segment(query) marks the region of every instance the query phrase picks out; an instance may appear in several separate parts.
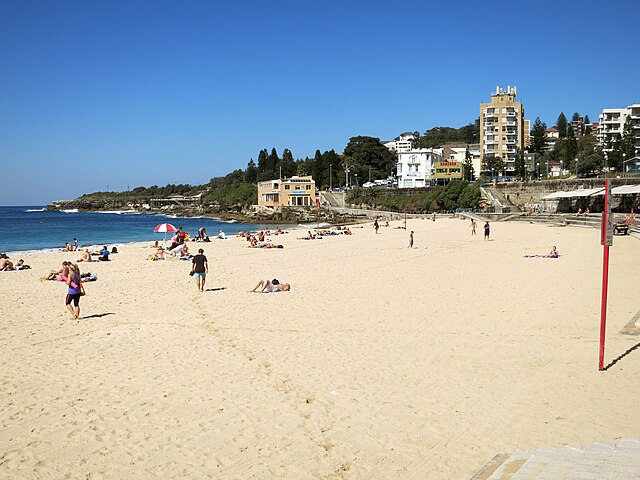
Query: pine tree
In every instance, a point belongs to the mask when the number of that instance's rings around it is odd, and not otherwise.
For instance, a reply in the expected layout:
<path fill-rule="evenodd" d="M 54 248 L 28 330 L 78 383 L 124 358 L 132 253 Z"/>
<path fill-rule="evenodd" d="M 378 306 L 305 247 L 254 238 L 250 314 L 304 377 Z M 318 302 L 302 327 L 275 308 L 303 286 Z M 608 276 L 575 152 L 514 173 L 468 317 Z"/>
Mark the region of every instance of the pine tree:
<path fill-rule="evenodd" d="M 266 173 L 270 179 L 279 178 L 280 173 L 278 169 L 280 161 L 279 157 L 275 148 L 272 148 L 272 152 L 268 155 L 266 163 Z"/>
<path fill-rule="evenodd" d="M 521 152 L 516 156 L 514 168 L 515 166 L 515 172 L 514 172 L 516 177 L 522 180 L 524 180 L 526 176 L 526 167 L 525 165 L 524 154 Z"/>
<path fill-rule="evenodd" d="M 270 178 L 270 174 L 267 174 L 267 166 L 268 150 L 264 149 L 259 152 L 258 159 L 258 169 L 257 178 L 260 182 L 260 180 L 266 180 Z"/>
<path fill-rule="evenodd" d="M 635 147 L 634 126 L 632 117 L 628 114 L 624 125 L 622 137 L 619 143 L 620 147 L 621 153 L 626 156 L 626 161 L 633 159 L 635 156 Z M 622 164 L 622 171 L 624 171 L 626 166 Z"/>
<path fill-rule="evenodd" d="M 467 146 L 465 153 L 465 160 L 463 166 L 463 177 L 465 181 L 470 182 L 474 181 L 475 173 L 472 160 L 472 156 Z"/>
<path fill-rule="evenodd" d="M 538 153 L 542 154 L 544 150 L 545 144 L 545 137 L 546 125 L 537 116 L 531 131 L 532 140 L 530 150 L 531 152 Z"/>
<path fill-rule="evenodd" d="M 569 161 L 573 160 L 576 156 L 578 151 L 577 142 L 572 128 L 569 128 L 567 134 L 566 157 Z"/>
<path fill-rule="evenodd" d="M 284 148 L 283 155 L 281 162 L 282 172 L 282 176 L 285 178 L 290 178 L 296 174 L 297 168 L 292 152 L 288 149 Z"/>
<path fill-rule="evenodd" d="M 257 168 L 253 159 L 249 159 L 251 160 L 248 163 L 247 168 L 245 172 L 245 181 L 250 183 L 254 183 L 257 181 L 258 173 Z"/>
<path fill-rule="evenodd" d="M 568 124 L 567 119 L 563 112 L 562 111 L 558 117 L 556 124 L 556 128 L 558 129 L 560 138 L 566 138 L 567 134 L 567 126 Z"/>

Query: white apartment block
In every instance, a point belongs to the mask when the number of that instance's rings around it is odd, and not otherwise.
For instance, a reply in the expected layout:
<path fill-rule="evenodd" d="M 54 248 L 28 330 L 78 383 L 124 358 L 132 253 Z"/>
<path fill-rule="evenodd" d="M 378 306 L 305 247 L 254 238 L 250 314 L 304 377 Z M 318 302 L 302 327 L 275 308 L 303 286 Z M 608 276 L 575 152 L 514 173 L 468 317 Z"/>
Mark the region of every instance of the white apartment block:
<path fill-rule="evenodd" d="M 640 150 L 640 104 L 634 104 L 625 108 L 616 108 L 604 109 L 599 116 L 598 126 L 596 135 L 599 143 L 603 147 L 605 151 L 612 150 L 606 147 L 621 138 L 624 132 L 624 126 L 628 117 L 631 116 L 633 123 L 636 151 Z"/>
<path fill-rule="evenodd" d="M 382 143 L 391 151 L 394 152 L 407 152 L 413 150 L 414 146 L 415 139 L 415 135 L 410 132 L 405 132 L 399 136 L 396 140 Z"/>
<path fill-rule="evenodd" d="M 429 186 L 429 178 L 433 175 L 434 163 L 442 160 L 442 149 L 431 149 L 424 148 L 420 149 L 398 152 L 397 174 L 398 188 L 419 188 Z"/>

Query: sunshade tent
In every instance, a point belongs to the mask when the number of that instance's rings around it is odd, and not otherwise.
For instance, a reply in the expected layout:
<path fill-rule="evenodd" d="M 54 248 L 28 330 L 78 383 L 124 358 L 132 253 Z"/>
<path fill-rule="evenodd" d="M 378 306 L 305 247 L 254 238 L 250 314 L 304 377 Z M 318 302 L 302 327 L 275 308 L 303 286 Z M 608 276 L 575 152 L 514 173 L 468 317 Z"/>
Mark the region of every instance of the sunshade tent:
<path fill-rule="evenodd" d="M 166 233 L 169 232 L 176 232 L 177 230 L 172 224 L 166 223 L 165 223 L 157 225 L 154 229 L 154 233 L 165 233 L 164 240 L 166 243 Z"/>
<path fill-rule="evenodd" d="M 640 194 L 640 185 L 624 185 L 622 186 L 614 187 L 611 192 L 612 195 L 631 195 Z M 604 195 L 604 191 L 601 192 L 596 195 Z"/>

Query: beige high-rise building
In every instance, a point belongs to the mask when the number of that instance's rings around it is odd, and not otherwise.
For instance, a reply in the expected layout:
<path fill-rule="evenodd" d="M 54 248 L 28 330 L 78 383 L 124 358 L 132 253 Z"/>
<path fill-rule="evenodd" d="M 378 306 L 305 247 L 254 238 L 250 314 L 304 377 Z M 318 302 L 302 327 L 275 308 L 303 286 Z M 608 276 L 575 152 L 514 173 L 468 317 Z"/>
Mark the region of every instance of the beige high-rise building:
<path fill-rule="evenodd" d="M 504 175 L 510 176 L 514 174 L 516 157 L 525 147 L 528 143 L 529 131 L 525 128 L 524 111 L 522 103 L 515 100 L 516 94 L 516 87 L 508 86 L 506 90 L 500 87 L 496 87 L 496 91 L 491 97 L 491 103 L 480 103 L 480 157 L 482 166 L 485 156 L 492 154 L 503 159 L 506 165 Z"/>

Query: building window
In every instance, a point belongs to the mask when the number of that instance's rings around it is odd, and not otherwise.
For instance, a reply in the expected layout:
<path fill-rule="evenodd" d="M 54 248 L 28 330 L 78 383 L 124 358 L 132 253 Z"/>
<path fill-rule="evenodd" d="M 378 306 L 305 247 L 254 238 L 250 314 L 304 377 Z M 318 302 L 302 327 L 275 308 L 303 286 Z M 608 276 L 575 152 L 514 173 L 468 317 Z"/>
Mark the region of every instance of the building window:
<path fill-rule="evenodd" d="M 290 190 L 290 185 L 286 185 L 284 186 L 285 190 Z"/>
<path fill-rule="evenodd" d="M 311 185 L 306 185 L 306 190 L 311 190 Z"/>

